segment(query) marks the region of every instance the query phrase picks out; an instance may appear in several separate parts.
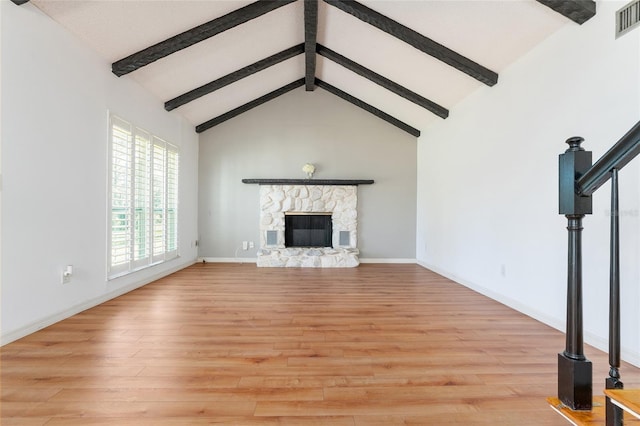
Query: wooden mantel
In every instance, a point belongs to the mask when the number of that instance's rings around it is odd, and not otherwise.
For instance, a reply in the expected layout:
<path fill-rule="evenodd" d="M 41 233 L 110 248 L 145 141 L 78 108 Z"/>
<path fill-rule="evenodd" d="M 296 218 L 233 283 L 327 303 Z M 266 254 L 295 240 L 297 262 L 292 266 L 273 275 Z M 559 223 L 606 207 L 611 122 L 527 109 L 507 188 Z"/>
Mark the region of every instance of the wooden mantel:
<path fill-rule="evenodd" d="M 361 179 L 357 180 L 349 179 L 290 179 L 272 178 L 270 179 L 242 179 L 242 182 L 246 184 L 273 185 L 351 185 L 353 186 L 369 184 L 373 184 L 375 180 L 369 179 Z"/>

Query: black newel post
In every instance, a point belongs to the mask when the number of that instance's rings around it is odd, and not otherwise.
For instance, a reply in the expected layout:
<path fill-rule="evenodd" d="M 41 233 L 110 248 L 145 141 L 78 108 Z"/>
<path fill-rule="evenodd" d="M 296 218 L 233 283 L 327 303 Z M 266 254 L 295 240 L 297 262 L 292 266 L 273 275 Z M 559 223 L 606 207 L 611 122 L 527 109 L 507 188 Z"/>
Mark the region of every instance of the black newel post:
<path fill-rule="evenodd" d="M 574 410 L 590 410 L 592 406 L 592 363 L 584 356 L 583 339 L 582 292 L 582 220 L 586 214 L 592 214 L 592 196 L 580 196 L 577 191 L 576 180 L 591 167 L 592 161 L 591 152 L 585 151 L 580 145 L 584 139 L 580 137 L 574 137 L 567 140 L 569 147 L 565 152 L 559 156 L 559 213 L 565 215 L 568 221 L 567 317 L 566 326 L 566 343 L 565 350 L 558 354 L 558 398 L 567 406 Z"/>

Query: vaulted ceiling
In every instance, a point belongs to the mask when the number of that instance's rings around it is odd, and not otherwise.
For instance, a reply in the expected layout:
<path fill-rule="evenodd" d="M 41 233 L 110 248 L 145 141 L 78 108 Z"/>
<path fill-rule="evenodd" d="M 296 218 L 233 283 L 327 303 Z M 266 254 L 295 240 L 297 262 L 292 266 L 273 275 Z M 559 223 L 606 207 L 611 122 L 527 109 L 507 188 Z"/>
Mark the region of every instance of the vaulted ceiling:
<path fill-rule="evenodd" d="M 200 133 L 291 90 L 326 90 L 416 136 L 434 120 L 442 120 L 455 112 L 455 105 L 478 88 L 499 85 L 499 74 L 522 55 L 568 22 L 582 23 L 595 14 L 595 3 L 590 0 L 461 0 L 457 1 L 305 0 L 199 0 L 142 1 L 138 0 L 31 0 L 33 4 L 85 42 L 109 62 L 115 75 L 133 79 L 163 102 L 166 110 L 178 110 Z M 12 0 L 18 4 L 29 0 Z"/>

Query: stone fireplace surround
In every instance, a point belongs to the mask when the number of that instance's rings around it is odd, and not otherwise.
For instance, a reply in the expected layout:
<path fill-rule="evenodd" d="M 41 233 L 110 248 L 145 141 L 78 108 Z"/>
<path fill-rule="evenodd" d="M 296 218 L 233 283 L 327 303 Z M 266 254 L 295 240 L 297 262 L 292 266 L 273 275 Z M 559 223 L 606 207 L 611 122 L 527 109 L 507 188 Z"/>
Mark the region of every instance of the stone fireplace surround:
<path fill-rule="evenodd" d="M 257 254 L 257 266 L 262 267 L 354 267 L 359 265 L 357 242 L 357 184 L 372 184 L 374 180 L 323 180 L 301 179 L 243 179 L 244 183 L 260 183 L 260 247 Z M 284 217 L 286 212 L 305 213 L 332 213 L 332 248 L 323 248 L 285 247 L 284 240 L 285 221 Z M 275 240 L 269 237 L 271 244 L 267 243 L 269 233 L 273 237 L 275 230 Z M 348 232 L 348 245 L 345 236 L 344 231 Z M 343 232 L 341 245 L 341 231 Z"/>

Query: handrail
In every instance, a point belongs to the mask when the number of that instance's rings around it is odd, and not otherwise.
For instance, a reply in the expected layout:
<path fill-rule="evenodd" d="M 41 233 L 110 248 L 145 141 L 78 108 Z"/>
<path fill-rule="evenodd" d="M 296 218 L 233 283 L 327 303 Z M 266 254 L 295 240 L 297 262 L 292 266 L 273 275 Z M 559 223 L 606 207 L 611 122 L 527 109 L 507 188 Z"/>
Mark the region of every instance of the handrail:
<path fill-rule="evenodd" d="M 592 363 L 584 356 L 583 347 L 582 302 L 582 220 L 585 216 L 592 213 L 592 194 L 611 178 L 611 225 L 609 299 L 609 375 L 605 380 L 605 389 L 623 389 L 624 385 L 620 378 L 620 297 L 619 214 L 618 171 L 640 154 L 640 122 L 638 122 L 592 166 L 591 153 L 580 146 L 584 139 L 580 137 L 572 137 L 567 140 L 569 147 L 559 158 L 559 213 L 565 215 L 568 221 L 567 316 L 565 350 L 558 355 L 558 398 L 568 407 L 574 410 L 590 410 L 592 406 Z M 623 426 L 623 412 L 607 397 L 606 404 L 606 426 Z"/>
<path fill-rule="evenodd" d="M 590 196 L 611 177 L 611 172 L 614 168 L 620 170 L 640 153 L 640 120 L 589 169 L 576 181 L 576 192 L 581 196 Z"/>

